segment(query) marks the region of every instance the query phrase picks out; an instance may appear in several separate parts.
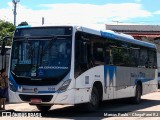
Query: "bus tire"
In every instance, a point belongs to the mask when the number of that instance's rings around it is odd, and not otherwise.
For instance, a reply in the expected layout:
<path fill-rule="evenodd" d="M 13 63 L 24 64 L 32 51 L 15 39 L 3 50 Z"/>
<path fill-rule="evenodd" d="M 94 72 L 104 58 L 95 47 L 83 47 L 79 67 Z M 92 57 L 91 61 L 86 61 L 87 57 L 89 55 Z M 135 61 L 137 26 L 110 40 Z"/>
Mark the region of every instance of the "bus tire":
<path fill-rule="evenodd" d="M 92 112 L 96 110 L 98 108 L 99 104 L 99 96 L 98 91 L 96 87 L 93 87 L 92 90 L 91 94 L 90 101 L 91 102 L 87 103 L 86 108 L 88 112 Z"/>
<path fill-rule="evenodd" d="M 40 105 L 36 105 L 37 109 L 40 111 L 49 111 L 49 109 L 53 106 L 46 106 Z"/>
<path fill-rule="evenodd" d="M 137 84 L 135 93 L 135 97 L 134 97 L 130 100 L 132 100 L 132 103 L 137 104 L 139 104 L 141 101 L 142 88 L 140 84 Z"/>

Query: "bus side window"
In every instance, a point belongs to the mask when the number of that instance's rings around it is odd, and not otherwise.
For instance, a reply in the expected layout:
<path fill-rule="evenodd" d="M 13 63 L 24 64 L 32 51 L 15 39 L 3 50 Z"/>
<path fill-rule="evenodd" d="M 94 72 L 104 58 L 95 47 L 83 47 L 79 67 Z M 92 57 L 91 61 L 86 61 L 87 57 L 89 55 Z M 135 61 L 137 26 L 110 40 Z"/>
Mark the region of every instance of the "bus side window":
<path fill-rule="evenodd" d="M 140 48 L 137 46 L 131 46 L 130 49 L 131 62 L 130 66 L 131 64 L 131 67 L 138 67 L 139 63 L 139 54 Z"/>
<path fill-rule="evenodd" d="M 154 68 L 154 51 L 149 50 L 149 54 L 148 65 L 149 68 Z"/>
<path fill-rule="evenodd" d="M 155 68 L 159 67 L 157 65 L 157 54 L 155 50 L 154 53 L 154 68 Z"/>
<path fill-rule="evenodd" d="M 108 65 L 112 65 L 113 63 L 113 59 L 112 52 L 111 48 L 107 47 L 106 49 L 105 47 L 105 63 Z"/>
<path fill-rule="evenodd" d="M 82 40 L 81 44 L 80 42 L 81 46 L 79 49 L 80 49 L 80 65 L 81 69 L 83 72 L 90 68 L 91 56 L 90 44 L 89 43 Z"/>
<path fill-rule="evenodd" d="M 140 50 L 139 64 L 139 67 L 148 67 L 148 52 L 146 48 L 142 47 Z"/>
<path fill-rule="evenodd" d="M 86 37 L 82 36 L 86 34 L 78 32 L 76 33 L 75 48 L 75 77 L 79 75 L 87 70 L 92 67 L 91 52 L 91 42 L 90 44 L 89 39 L 85 40 L 84 38 Z"/>
<path fill-rule="evenodd" d="M 157 68 L 157 58 L 156 51 L 152 50 L 149 50 L 148 55 L 149 55 L 148 62 L 148 67 L 151 68 Z"/>
<path fill-rule="evenodd" d="M 98 43 L 94 43 L 93 45 L 93 49 L 94 63 L 95 65 L 99 65 L 104 64 L 104 52 L 103 43 L 96 42 Z"/>

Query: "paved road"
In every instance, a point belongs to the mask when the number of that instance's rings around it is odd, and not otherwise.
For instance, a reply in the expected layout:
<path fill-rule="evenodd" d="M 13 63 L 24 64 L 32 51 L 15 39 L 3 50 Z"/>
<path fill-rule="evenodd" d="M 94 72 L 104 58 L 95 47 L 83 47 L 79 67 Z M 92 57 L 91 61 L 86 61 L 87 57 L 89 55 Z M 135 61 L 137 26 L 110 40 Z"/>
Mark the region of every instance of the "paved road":
<path fill-rule="evenodd" d="M 93 113 L 87 113 L 82 109 L 71 106 L 66 106 L 56 105 L 52 107 L 50 111 L 45 113 L 41 113 L 41 115 L 42 117 L 15 117 L 17 116 L 10 118 L 12 117 L 4 117 L 0 118 L 0 120 L 25 120 L 31 119 L 35 120 L 44 119 L 53 119 L 51 120 L 58 119 L 60 120 L 65 119 L 77 119 L 75 120 L 84 119 L 90 119 L 95 120 L 99 119 L 114 120 L 122 120 L 126 119 L 133 120 L 151 120 L 149 119 L 156 120 L 160 120 L 160 117 L 152 117 L 155 116 L 160 116 L 160 106 L 160 89 L 159 91 L 142 96 L 142 100 L 141 104 L 137 105 L 130 104 L 129 100 L 127 99 L 115 100 L 103 102 L 103 103 L 97 111 Z M 37 113 L 38 111 L 35 106 L 31 106 L 25 103 L 20 103 L 22 104 L 8 104 L 7 103 L 6 108 L 8 111 L 19 112 L 21 113 L 21 115 L 27 114 L 31 115 L 30 112 Z M 141 116 L 139 115 L 143 116 L 144 114 L 144 117 L 133 117 L 134 115 Z M 133 116 L 131 117 L 122 117 L 122 115 L 128 116 L 127 115 Z M 151 117 L 146 117 L 148 116 L 153 116 Z M 36 114 L 39 115 L 40 115 L 40 114 Z M 106 116 L 103 115 L 105 114 Z M 120 115 L 121 117 L 118 116 Z"/>

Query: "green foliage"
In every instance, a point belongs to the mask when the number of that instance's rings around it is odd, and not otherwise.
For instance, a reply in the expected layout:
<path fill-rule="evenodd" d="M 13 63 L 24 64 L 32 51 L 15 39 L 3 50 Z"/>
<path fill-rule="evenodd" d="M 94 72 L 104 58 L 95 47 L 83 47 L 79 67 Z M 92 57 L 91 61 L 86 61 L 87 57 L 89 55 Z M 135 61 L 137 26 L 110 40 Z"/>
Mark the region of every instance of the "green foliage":
<path fill-rule="evenodd" d="M 2 39 L 6 36 L 13 36 L 13 33 L 15 29 L 15 26 L 11 23 L 6 21 L 0 20 L 0 43 L 2 43 Z M 7 44 L 5 45 L 11 45 L 11 40 L 7 41 Z"/>
<path fill-rule="evenodd" d="M 17 26 L 25 26 L 29 24 L 25 21 L 23 22 L 22 22 Z"/>

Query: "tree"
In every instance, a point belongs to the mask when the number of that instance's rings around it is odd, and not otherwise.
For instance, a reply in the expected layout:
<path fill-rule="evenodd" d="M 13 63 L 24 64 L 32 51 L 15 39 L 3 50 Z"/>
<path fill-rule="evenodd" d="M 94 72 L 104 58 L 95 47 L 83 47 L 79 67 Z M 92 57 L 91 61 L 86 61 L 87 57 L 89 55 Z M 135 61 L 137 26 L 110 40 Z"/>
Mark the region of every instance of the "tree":
<path fill-rule="evenodd" d="M 25 26 L 29 24 L 25 21 L 23 22 L 22 22 L 17 26 Z"/>
<path fill-rule="evenodd" d="M 2 43 L 2 39 L 6 36 L 13 36 L 13 33 L 15 29 L 15 26 L 11 23 L 6 21 L 0 20 L 0 43 Z M 7 41 L 7 44 L 5 45 L 11 45 L 11 40 Z"/>

